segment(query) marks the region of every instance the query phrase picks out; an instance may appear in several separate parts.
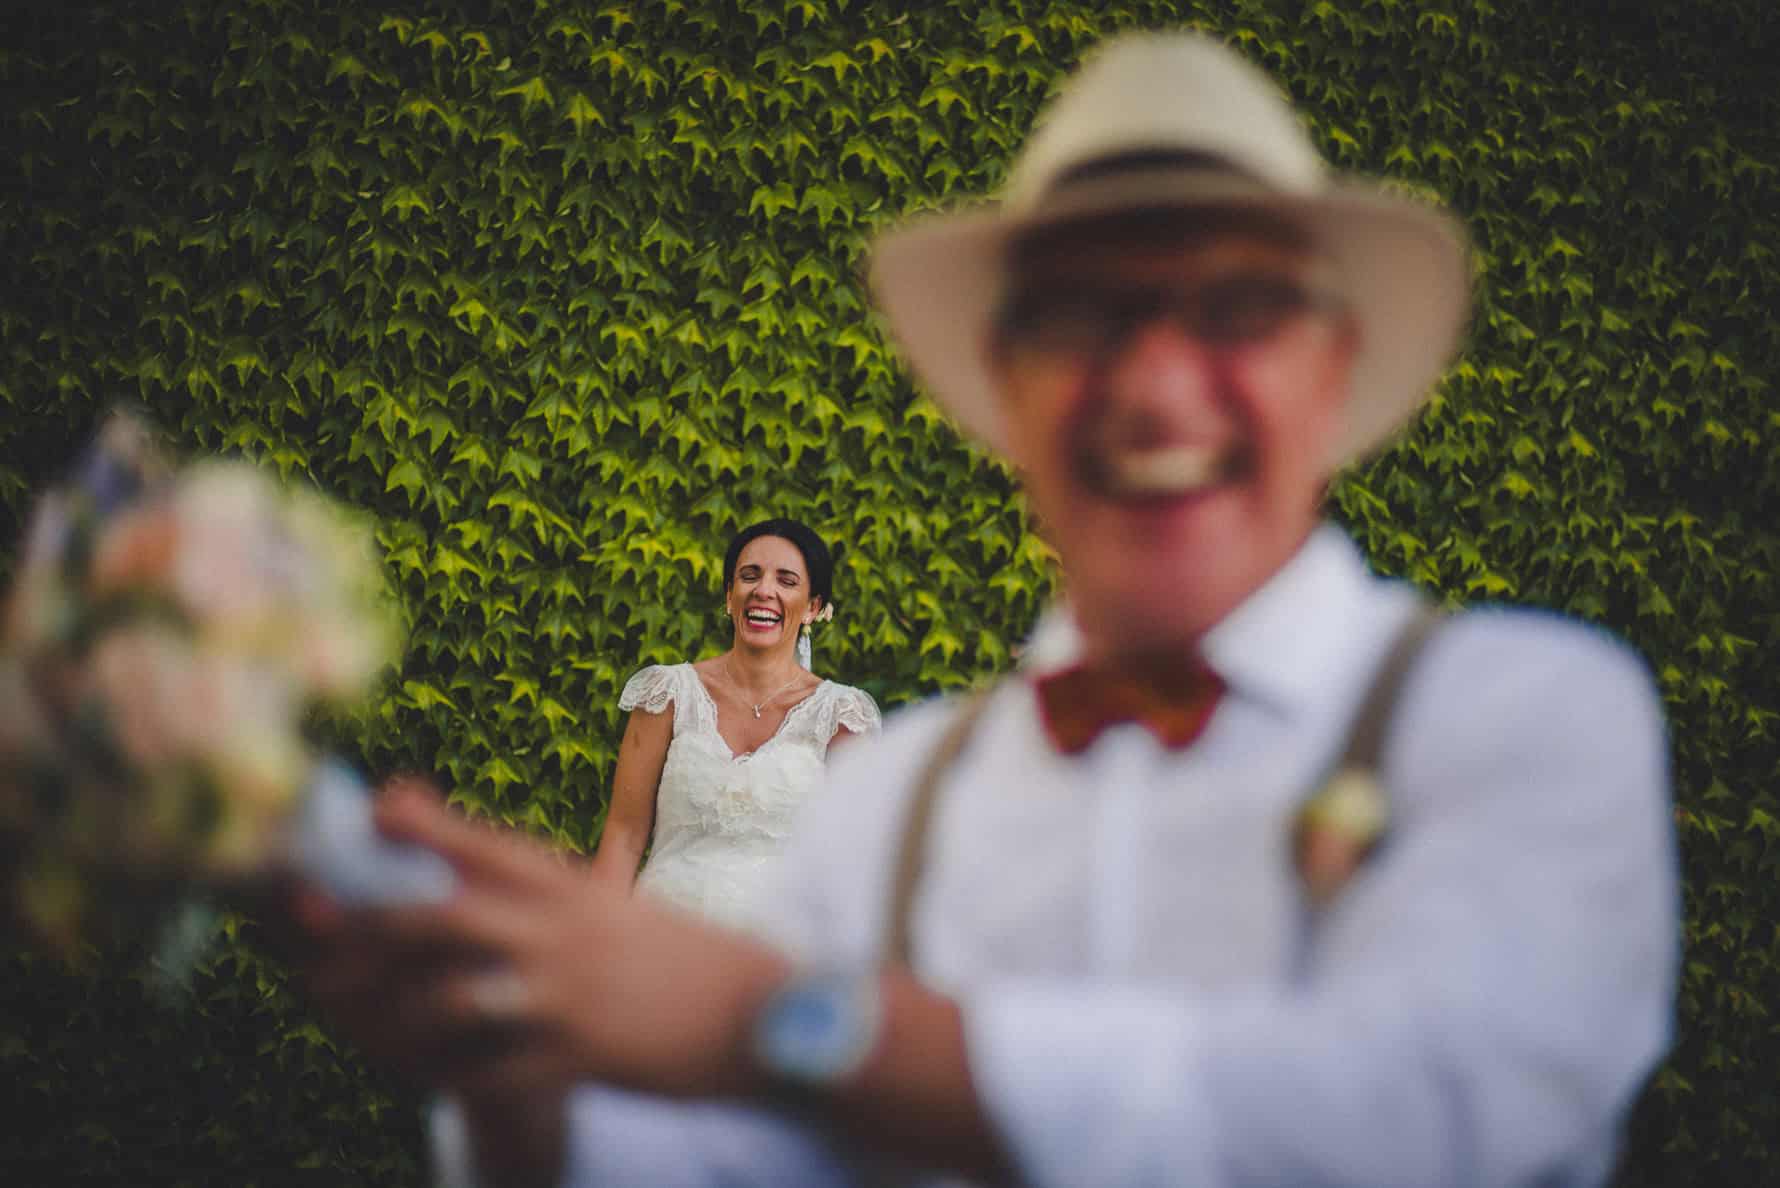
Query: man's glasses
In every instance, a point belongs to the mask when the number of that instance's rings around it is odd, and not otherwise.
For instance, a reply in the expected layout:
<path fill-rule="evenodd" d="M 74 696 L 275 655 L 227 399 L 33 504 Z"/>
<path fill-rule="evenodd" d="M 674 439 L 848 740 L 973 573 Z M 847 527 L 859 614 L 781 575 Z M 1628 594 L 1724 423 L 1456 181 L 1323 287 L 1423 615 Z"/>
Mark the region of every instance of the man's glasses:
<path fill-rule="evenodd" d="M 1310 313 L 1339 311 L 1340 299 L 1281 275 L 1244 273 L 1228 276 L 1189 288 L 1073 287 L 1067 290 L 1031 289 L 1016 293 L 1000 310 L 996 326 L 997 345 L 1005 352 L 1075 358 L 1101 358 L 1122 344 L 1135 330 L 1161 317 L 1206 345 L 1231 347 L 1262 342 Z"/>

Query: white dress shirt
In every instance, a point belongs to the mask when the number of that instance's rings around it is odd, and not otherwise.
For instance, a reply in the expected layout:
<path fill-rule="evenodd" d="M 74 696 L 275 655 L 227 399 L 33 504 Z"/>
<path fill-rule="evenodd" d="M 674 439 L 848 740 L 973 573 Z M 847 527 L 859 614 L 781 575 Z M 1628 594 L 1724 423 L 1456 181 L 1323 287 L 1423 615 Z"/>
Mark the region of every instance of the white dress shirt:
<path fill-rule="evenodd" d="M 1229 688 L 1199 742 L 1171 753 L 1137 725 L 1116 726 L 1073 759 L 1047 746 L 1029 681 L 1007 680 L 994 695 L 940 795 L 913 917 L 914 964 L 923 980 L 962 1003 L 971 1075 L 1024 1181 L 1053 1188 L 1126 1185 L 1587 1185 L 1609 1174 L 1625 1109 L 1668 1045 L 1678 952 L 1677 884 L 1660 705 L 1644 665 L 1609 635 L 1550 614 L 1505 610 L 1467 612 L 1443 624 L 1410 674 L 1382 756 L 1392 822 L 1382 849 L 1320 917 L 1306 908 L 1289 846 L 1293 815 L 1336 758 L 1376 665 L 1415 605 L 1407 588 L 1373 577 L 1342 533 L 1323 527 L 1288 565 L 1205 638 L 1204 655 Z M 890 869 L 912 780 L 956 706 L 931 702 L 892 717 L 882 737 L 836 754 L 827 791 L 807 809 L 782 870 L 778 936 L 804 962 L 869 968 L 882 950 Z M 759 1109 L 669 1102 L 591 1086 L 572 1097 L 565 1182 L 573 1186 L 854 1184 L 849 1156 L 815 1129 Z M 1066 615 L 1042 623 L 1028 668 L 1067 664 L 1076 646 Z"/>

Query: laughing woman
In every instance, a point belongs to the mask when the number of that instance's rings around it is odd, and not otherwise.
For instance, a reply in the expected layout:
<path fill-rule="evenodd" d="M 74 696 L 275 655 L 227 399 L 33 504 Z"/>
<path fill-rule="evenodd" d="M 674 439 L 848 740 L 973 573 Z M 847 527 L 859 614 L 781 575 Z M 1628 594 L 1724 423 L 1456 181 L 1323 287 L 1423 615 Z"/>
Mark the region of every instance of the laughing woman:
<path fill-rule="evenodd" d="M 610 809 L 592 866 L 593 877 L 635 885 L 720 923 L 747 928 L 751 903 L 771 861 L 780 851 L 797 807 L 821 783 L 828 747 L 839 737 L 878 730 L 879 710 L 864 691 L 820 678 L 799 657 L 799 644 L 812 622 L 832 616 L 832 562 L 828 549 L 812 530 L 795 520 L 773 519 L 750 525 L 729 542 L 723 568 L 725 607 L 733 628 L 732 646 L 717 658 L 642 669 L 621 692 L 620 707 L 630 713 L 616 765 Z M 653 848 L 640 876 L 637 868 L 653 834 Z"/>

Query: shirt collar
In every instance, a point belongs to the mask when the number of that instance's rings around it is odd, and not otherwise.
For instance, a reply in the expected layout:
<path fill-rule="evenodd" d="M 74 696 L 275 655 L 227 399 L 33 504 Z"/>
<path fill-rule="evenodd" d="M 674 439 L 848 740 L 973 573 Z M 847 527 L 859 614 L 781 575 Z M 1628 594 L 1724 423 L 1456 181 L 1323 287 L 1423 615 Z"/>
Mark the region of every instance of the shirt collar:
<path fill-rule="evenodd" d="M 1318 694 L 1339 651 L 1341 626 L 1354 620 L 1368 588 L 1369 573 L 1358 550 L 1341 530 L 1327 523 L 1315 529 L 1296 553 L 1259 588 L 1207 633 L 1202 643 L 1203 657 L 1231 690 L 1289 712 Z M 1068 603 L 1059 603 L 1039 618 L 1022 658 L 1022 669 L 1035 676 L 1065 668 L 1077 661 L 1083 644 Z"/>
<path fill-rule="evenodd" d="M 1359 620 L 1371 577 L 1359 550 L 1340 529 L 1326 524 L 1318 527 L 1288 562 L 1208 633 L 1201 646 L 1207 661 L 1230 688 L 1289 711 L 1319 696 L 1343 650 L 1343 631 Z"/>

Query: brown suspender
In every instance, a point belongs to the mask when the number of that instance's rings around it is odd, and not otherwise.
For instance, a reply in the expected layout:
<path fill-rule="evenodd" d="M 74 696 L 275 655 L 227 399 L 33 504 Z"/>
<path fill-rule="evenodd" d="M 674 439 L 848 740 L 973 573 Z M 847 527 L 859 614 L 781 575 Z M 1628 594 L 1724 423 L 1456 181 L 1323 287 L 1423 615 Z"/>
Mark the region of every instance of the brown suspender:
<path fill-rule="evenodd" d="M 1342 757 L 1333 769 L 1337 773 L 1350 770 L 1375 775 L 1379 772 L 1384 742 L 1405 680 L 1415 661 L 1443 616 L 1441 609 L 1431 601 L 1423 600 L 1406 624 L 1401 627 L 1387 652 L 1376 668 L 1365 697 L 1353 718 Z"/>
<path fill-rule="evenodd" d="M 927 838 L 941 785 L 967 744 L 996 687 L 992 685 L 972 693 L 958 709 L 916 777 L 905 815 L 894 862 L 886 925 L 884 958 L 887 963 L 912 968 L 911 917 L 924 863 Z M 1406 677 L 1443 615 L 1438 607 L 1425 599 L 1399 632 L 1379 664 L 1351 725 L 1341 758 L 1331 770 L 1337 775 L 1357 772 L 1373 778 L 1379 769 L 1383 746 Z"/>
<path fill-rule="evenodd" d="M 940 786 L 963 749 L 992 696 L 995 684 L 972 692 L 958 709 L 918 774 L 906 812 L 893 868 L 885 954 L 885 963 L 913 968 L 910 932 L 913 903 L 924 864 L 925 845 Z"/>

